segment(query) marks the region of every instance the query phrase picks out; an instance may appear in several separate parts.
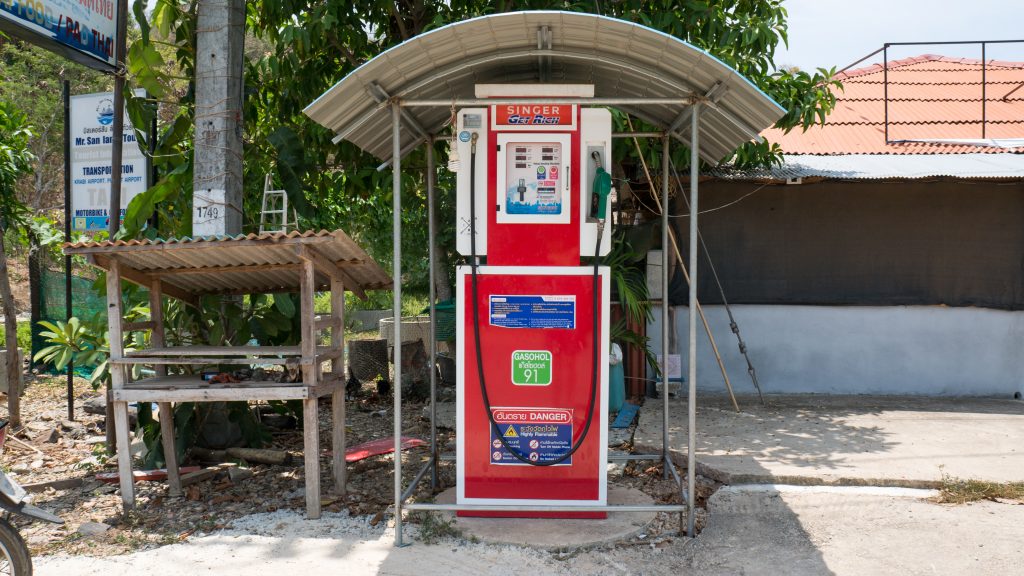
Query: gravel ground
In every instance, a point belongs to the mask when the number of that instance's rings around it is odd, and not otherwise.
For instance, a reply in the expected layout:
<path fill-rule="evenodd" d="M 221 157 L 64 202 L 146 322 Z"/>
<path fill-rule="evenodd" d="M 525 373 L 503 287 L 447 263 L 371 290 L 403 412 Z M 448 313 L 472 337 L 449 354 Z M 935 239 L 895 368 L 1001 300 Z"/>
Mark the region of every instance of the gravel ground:
<path fill-rule="evenodd" d="M 817 576 L 821 574 L 858 575 L 976 574 L 983 575 L 1019 574 L 1024 544 L 1024 506 L 990 502 L 961 506 L 937 505 L 923 498 L 897 493 L 874 493 L 802 487 L 797 491 L 742 491 L 728 487 L 711 496 L 709 527 L 695 540 L 670 536 L 639 539 L 591 550 L 562 554 L 515 547 L 471 543 L 460 537 L 425 534 L 422 527 L 410 526 L 407 534 L 414 544 L 400 549 L 393 547 L 393 528 L 381 523 L 373 526 L 368 516 L 349 516 L 346 512 L 326 514 L 320 521 L 305 521 L 300 512 L 284 510 L 237 519 L 228 528 L 172 545 L 123 556 L 103 557 L 37 557 L 37 574 L 97 576 L 135 571 L 157 571 L 168 576 L 214 573 L 227 576 L 301 571 L 305 574 L 402 575 L 517 575 L 641 574 L 659 576 L 686 574 L 734 575 L 739 574 Z"/>
<path fill-rule="evenodd" d="M 165 482 L 137 482 L 135 511 L 123 516 L 118 486 L 97 481 L 96 473 L 116 471 L 116 458 L 105 455 L 103 417 L 83 411 L 84 400 L 97 395 L 84 379 L 76 379 L 76 421 L 62 422 L 66 416 L 64 378 L 40 376 L 32 379 L 23 398 L 25 428 L 17 436 L 22 442 L 8 440 L 3 462 L 23 485 L 69 480 L 75 485 L 46 488 L 33 496 L 34 503 L 64 518 L 64 526 L 17 520 L 34 556 L 65 555 L 111 556 L 184 542 L 195 535 L 217 533 L 239 519 L 257 513 L 304 512 L 304 472 L 300 459 L 288 466 L 252 465 L 252 476 L 232 482 L 226 473 L 186 488 L 184 498 L 169 499 Z M 325 512 L 350 514 L 352 518 L 383 530 L 393 498 L 393 455 L 382 455 L 349 465 L 349 492 L 344 498 L 332 493 L 329 458 L 321 456 L 323 500 Z M 349 445 L 389 436 L 393 433 L 391 397 L 378 397 L 370 383 L 347 406 Z M 680 493 L 673 480 L 664 480 L 662 467 L 633 462 L 613 469 L 609 481 L 644 491 L 661 503 L 680 503 Z M 422 403 L 408 403 L 403 410 L 403 434 L 429 439 L 429 421 L 423 418 Z M 412 500 L 424 501 L 455 484 L 455 462 L 442 461 L 438 471 L 439 487 L 433 492 L 428 481 L 421 482 Z M 660 515 L 648 530 L 648 539 L 659 545 L 678 531 L 678 516 Z M 272 447 L 301 455 L 302 441 L 300 430 L 274 429 Z M 402 452 L 404 480 L 409 483 L 429 454 L 422 448 Z M 698 477 L 698 503 L 701 507 L 718 486 L 714 482 Z M 330 446 L 329 405 L 321 407 L 321 447 Z M 454 431 L 441 428 L 438 435 L 441 452 L 454 451 Z M 617 450 L 630 450 L 633 429 L 617 435 Z M 409 523 L 414 525 L 424 521 L 421 516 L 411 516 Z M 703 526 L 706 514 L 700 509 L 698 528 Z M 187 460 L 183 465 L 203 463 Z"/>

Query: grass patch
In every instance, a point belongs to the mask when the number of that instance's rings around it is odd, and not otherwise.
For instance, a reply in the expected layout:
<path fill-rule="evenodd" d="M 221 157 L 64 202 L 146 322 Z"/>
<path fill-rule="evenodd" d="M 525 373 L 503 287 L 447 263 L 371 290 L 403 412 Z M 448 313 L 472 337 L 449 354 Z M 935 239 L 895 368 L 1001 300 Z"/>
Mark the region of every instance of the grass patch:
<path fill-rule="evenodd" d="M 939 496 L 935 500 L 940 503 L 963 504 L 983 500 L 1012 500 L 1024 504 L 1024 482 L 1015 482 L 1001 483 L 978 480 L 957 478 L 943 475 Z"/>
<path fill-rule="evenodd" d="M 418 522 L 420 526 L 419 534 L 424 544 L 431 545 L 445 538 L 458 538 L 462 537 L 462 531 L 456 528 L 454 518 L 445 519 L 440 515 L 427 511 L 423 511 L 410 519 Z"/>
<path fill-rule="evenodd" d="M 17 321 L 17 338 L 18 346 L 27 357 L 31 349 L 31 325 L 30 321 Z M 6 346 L 6 330 L 0 322 L 0 349 Z"/>

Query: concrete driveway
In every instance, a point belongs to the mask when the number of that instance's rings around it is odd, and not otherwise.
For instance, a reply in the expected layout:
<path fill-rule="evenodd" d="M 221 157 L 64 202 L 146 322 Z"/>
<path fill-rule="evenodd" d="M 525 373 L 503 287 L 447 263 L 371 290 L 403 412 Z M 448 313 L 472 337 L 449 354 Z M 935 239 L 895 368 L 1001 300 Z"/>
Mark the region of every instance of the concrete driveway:
<path fill-rule="evenodd" d="M 413 545 L 399 549 L 392 547 L 393 529 L 368 525 L 369 518 L 327 513 L 320 521 L 305 520 L 299 511 L 255 515 L 236 522 L 233 528 L 173 545 L 128 555 L 103 558 L 79 557 L 37 557 L 36 575 L 108 576 L 112 574 L 147 573 L 175 576 L 214 574 L 221 576 L 251 576 L 256 574 L 453 576 L 458 575 L 626 575 L 677 576 L 681 574 L 793 576 L 844 575 L 1018 575 L 1024 553 L 1024 506 L 989 502 L 960 506 L 937 505 L 921 497 L 929 494 L 899 489 L 746 486 L 721 488 L 709 501 L 709 525 L 696 540 L 680 538 L 650 542 L 636 536 L 620 544 L 566 555 L 520 547 L 479 544 L 448 537 L 431 546 L 419 541 L 415 528 L 408 532 Z"/>
<path fill-rule="evenodd" d="M 935 487 L 944 473 L 955 477 L 999 481 L 1024 481 L 1024 402 L 1012 399 L 796 395 L 766 396 L 767 406 L 761 406 L 756 396 L 739 397 L 742 412 L 736 413 L 726 396 L 701 394 L 698 399 L 697 432 L 698 472 L 728 484 L 755 483 L 824 484 L 923 487 Z M 660 452 L 662 440 L 661 400 L 648 400 L 641 413 L 635 440 L 638 450 Z M 676 461 L 684 465 L 687 427 L 686 402 L 680 399 L 670 399 L 670 443 Z"/>

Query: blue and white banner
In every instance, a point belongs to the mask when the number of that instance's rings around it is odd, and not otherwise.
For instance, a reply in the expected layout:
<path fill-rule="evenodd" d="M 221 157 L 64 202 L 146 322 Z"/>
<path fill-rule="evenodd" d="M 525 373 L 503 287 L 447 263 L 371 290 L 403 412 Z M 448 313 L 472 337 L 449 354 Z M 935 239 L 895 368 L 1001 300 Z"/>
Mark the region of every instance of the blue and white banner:
<path fill-rule="evenodd" d="M 0 28 L 34 43 L 60 51 L 87 56 L 84 63 L 91 61 L 108 69 L 115 68 L 115 53 L 117 26 L 116 17 L 116 0 L 0 0 Z"/>
<path fill-rule="evenodd" d="M 95 231 L 108 229 L 108 215 L 110 190 L 113 134 L 113 93 L 95 93 L 71 97 L 70 137 L 71 197 L 71 219 L 73 231 Z M 148 161 L 139 146 L 130 120 L 126 113 L 123 132 L 121 214 L 123 220 L 124 210 L 134 197 L 149 187 Z"/>

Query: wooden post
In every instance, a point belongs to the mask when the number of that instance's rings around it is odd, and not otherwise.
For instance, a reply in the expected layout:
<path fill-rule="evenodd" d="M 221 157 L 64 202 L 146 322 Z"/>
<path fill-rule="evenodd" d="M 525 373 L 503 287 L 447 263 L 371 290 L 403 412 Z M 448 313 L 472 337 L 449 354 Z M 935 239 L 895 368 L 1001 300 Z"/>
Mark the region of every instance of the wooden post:
<path fill-rule="evenodd" d="M 346 356 L 344 350 L 344 296 L 345 286 L 340 280 L 331 280 L 331 313 L 334 323 L 331 329 L 331 345 L 333 349 L 340 350 L 340 354 L 332 362 L 331 379 L 338 383 L 332 397 L 332 448 L 333 454 L 332 467 L 335 483 L 335 492 L 340 496 L 344 497 L 346 493 L 347 465 L 345 458 L 346 443 L 345 428 L 345 376 Z"/>
<path fill-rule="evenodd" d="M 130 446 L 130 434 L 127 402 L 113 402 L 114 427 L 117 447 L 118 470 L 124 508 L 126 512 L 134 507 L 134 492 Z M 110 352 L 109 357 L 111 361 L 121 359 L 124 355 L 121 323 L 123 317 L 121 301 L 121 283 L 120 262 L 112 257 L 106 279 L 108 311 L 108 323 Z M 125 369 L 123 365 L 110 362 L 111 388 L 116 389 L 123 388 L 125 380 Z M 108 402 L 112 400 L 108 395 Z"/>
<path fill-rule="evenodd" d="M 321 516 L 318 411 L 318 400 L 315 393 L 320 368 L 316 360 L 316 340 L 314 298 L 315 277 L 314 264 L 306 259 L 302 264 L 300 275 L 300 311 L 301 327 L 300 334 L 301 342 L 303 384 L 313 393 L 303 401 L 305 489 L 305 495 L 308 519 L 317 519 Z"/>
<path fill-rule="evenodd" d="M 173 497 L 181 496 L 182 490 L 179 466 L 176 450 L 173 405 L 169 402 L 159 402 L 158 411 L 161 429 L 161 437 L 168 477 L 169 495 Z M 152 324 L 151 346 L 155 348 L 161 348 L 165 346 L 165 332 L 162 308 L 162 283 L 159 278 L 154 280 L 150 287 L 150 316 Z M 157 376 L 167 376 L 167 365 L 156 365 L 154 369 Z"/>

